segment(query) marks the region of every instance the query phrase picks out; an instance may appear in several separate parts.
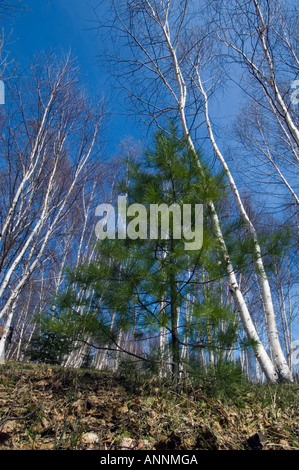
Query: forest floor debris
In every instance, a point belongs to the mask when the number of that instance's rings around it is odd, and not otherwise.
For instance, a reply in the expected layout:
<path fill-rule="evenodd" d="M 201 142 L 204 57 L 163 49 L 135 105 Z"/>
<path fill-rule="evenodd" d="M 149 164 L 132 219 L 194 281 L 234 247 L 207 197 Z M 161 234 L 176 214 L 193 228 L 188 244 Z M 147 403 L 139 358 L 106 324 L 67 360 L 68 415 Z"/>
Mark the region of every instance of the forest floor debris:
<path fill-rule="evenodd" d="M 10 363 L 0 366 L 0 450 L 115 450 L 119 449 L 138 450 L 299 450 L 298 385 L 253 385 L 241 388 L 225 398 L 211 395 L 203 387 L 185 386 L 179 394 L 167 384 L 155 379 L 134 379 L 92 370 L 69 370 L 54 366 Z"/>

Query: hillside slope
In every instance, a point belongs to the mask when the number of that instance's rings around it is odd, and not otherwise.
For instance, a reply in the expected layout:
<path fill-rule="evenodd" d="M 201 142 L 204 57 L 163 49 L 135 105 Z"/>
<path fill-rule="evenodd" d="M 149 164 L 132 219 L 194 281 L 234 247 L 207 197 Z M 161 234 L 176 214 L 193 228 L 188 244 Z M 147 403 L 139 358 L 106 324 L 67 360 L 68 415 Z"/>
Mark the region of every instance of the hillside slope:
<path fill-rule="evenodd" d="M 0 366 L 0 450 L 57 450 L 97 449 L 102 450 L 125 449 L 150 450 L 154 449 L 185 450 L 259 449 L 264 450 L 299 449 L 298 410 L 298 385 L 264 386 L 244 386 L 229 397 L 221 398 L 209 395 L 203 387 L 188 387 L 179 395 L 167 385 L 153 380 L 138 381 L 89 370 L 66 370 L 58 367 L 11 363 Z"/>

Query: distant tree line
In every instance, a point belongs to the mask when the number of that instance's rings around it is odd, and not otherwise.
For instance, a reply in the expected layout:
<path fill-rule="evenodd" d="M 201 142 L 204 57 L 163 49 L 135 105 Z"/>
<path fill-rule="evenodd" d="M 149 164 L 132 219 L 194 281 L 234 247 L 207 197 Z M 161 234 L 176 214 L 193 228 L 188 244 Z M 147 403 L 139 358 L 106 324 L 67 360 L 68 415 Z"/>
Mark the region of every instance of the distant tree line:
<path fill-rule="evenodd" d="M 293 382 L 297 364 L 293 364 L 294 327 L 298 312 L 298 174 L 299 152 L 298 107 L 295 100 L 294 87 L 299 72 L 297 23 L 297 9 L 281 0 L 219 1 L 111 1 L 106 2 L 110 12 L 97 18 L 106 49 L 100 47 L 109 71 L 128 99 L 128 111 L 135 113 L 149 128 L 152 139 L 147 146 L 131 141 L 123 142 L 114 158 L 106 158 L 103 142 L 108 115 L 102 100 L 88 98 L 83 89 L 77 64 L 70 56 L 41 55 L 22 76 L 9 62 L 5 50 L 5 37 L 0 42 L 0 77 L 6 77 L 6 105 L 0 107 L 0 319 L 1 325 L 0 358 L 58 363 L 67 367 L 91 366 L 98 369 L 146 371 L 178 381 L 184 377 L 220 370 L 239 369 L 253 381 Z M 200 249 L 188 252 L 170 230 L 170 238 L 138 239 L 138 233 L 147 228 L 136 225 L 136 239 L 96 240 L 96 207 L 102 203 L 116 204 L 119 195 L 126 195 L 129 204 L 204 205 L 203 244 Z M 238 87 L 241 99 L 236 120 L 225 128 L 214 123 L 215 102 L 232 87 Z M 0 15 L 11 14 L 21 2 L 0 2 Z"/>

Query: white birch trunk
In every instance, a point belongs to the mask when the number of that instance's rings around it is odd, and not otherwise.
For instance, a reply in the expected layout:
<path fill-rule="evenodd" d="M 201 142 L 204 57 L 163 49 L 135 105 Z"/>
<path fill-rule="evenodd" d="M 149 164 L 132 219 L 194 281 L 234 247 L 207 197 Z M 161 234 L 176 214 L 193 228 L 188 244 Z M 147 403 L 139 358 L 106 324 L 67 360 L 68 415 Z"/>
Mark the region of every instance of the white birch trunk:
<path fill-rule="evenodd" d="M 5 356 L 6 350 L 5 352 L 6 345 L 6 341 L 9 334 L 10 328 L 11 327 L 15 309 L 16 305 L 16 303 L 14 303 L 10 311 L 4 324 L 4 327 L 2 336 L 0 340 L 0 364 L 4 364 L 5 362 Z"/>
<path fill-rule="evenodd" d="M 187 2 L 177 7 L 182 17 L 176 22 L 176 28 L 173 34 L 174 44 L 171 37 L 172 32 L 169 22 L 171 1 L 162 1 L 158 4 L 149 0 L 145 0 L 139 4 L 144 14 L 143 19 L 146 24 L 146 42 L 142 43 L 136 35 L 130 29 L 133 23 L 132 17 L 130 15 L 130 28 L 125 25 L 121 16 L 116 12 L 117 19 L 123 32 L 127 34 L 133 45 L 139 48 L 145 57 L 143 62 L 137 58 L 138 68 L 149 69 L 164 86 L 166 91 L 171 94 L 174 101 L 173 109 L 178 111 L 183 134 L 191 150 L 196 152 L 187 123 L 186 112 L 187 87 L 184 78 L 185 71 L 181 67 L 183 62 L 178 57 L 179 36 L 182 32 L 184 18 L 187 7 Z M 244 297 L 238 283 L 227 249 L 216 210 L 212 200 L 207 202 L 210 209 L 215 232 L 221 246 L 228 280 L 231 292 L 241 320 L 248 337 L 256 342 L 254 349 L 255 355 L 260 364 L 263 371 L 269 381 L 276 382 L 279 378 L 274 364 L 269 357 L 260 339 L 247 307 Z M 272 350 L 274 350 L 275 361 L 281 375 L 291 380 L 290 373 L 279 342 L 270 290 L 267 278 L 261 280 L 265 305 L 267 309 L 268 332 Z M 137 96 L 141 102 L 151 106 L 153 110 L 153 121 L 165 113 L 168 109 L 160 109 L 156 103 L 152 103 Z M 150 35 L 151 29 L 151 21 L 155 22 L 162 36 L 156 50 L 156 38 Z M 159 66 L 161 51 L 166 61 L 169 53 L 171 59 L 165 75 Z M 261 257 L 258 243 L 256 243 L 256 264 L 262 268 Z M 233 184 L 234 195 L 238 202 L 239 208 L 243 210 L 237 189 Z M 162 46 L 167 46 L 168 51 L 164 51 Z M 132 95 L 136 98 L 135 90 L 132 90 Z M 248 224 L 252 230 L 251 222 L 248 218 Z M 192 82 L 195 83 L 196 77 L 192 77 Z M 255 229 L 251 235 L 256 236 Z M 185 75 L 189 77 L 189 71 Z M 246 213 L 242 211 L 244 218 Z M 151 52 L 146 49 L 149 43 L 148 47 Z M 166 79 L 169 75 L 170 80 Z"/>
<path fill-rule="evenodd" d="M 254 257 L 260 284 L 262 297 L 264 306 L 264 312 L 268 330 L 268 335 L 275 362 L 281 376 L 284 380 L 291 381 L 293 380 L 292 375 L 282 350 L 277 327 L 272 298 L 271 291 L 267 275 L 264 266 L 260 247 L 256 230 L 249 217 L 242 202 L 241 198 L 233 177 L 225 160 L 216 142 L 210 121 L 207 95 L 203 87 L 198 69 L 197 69 L 197 75 L 199 86 L 205 102 L 205 114 L 209 135 L 215 154 L 221 163 L 229 182 L 231 190 L 233 195 L 239 212 L 254 241 L 254 248 L 255 250 Z"/>
<path fill-rule="evenodd" d="M 238 307 L 241 320 L 244 328 L 249 338 L 255 341 L 257 345 L 254 349 L 256 357 L 269 381 L 275 382 L 279 379 L 273 365 L 260 341 L 259 337 L 251 318 L 242 294 L 239 288 L 233 268 L 227 251 L 220 224 L 213 202 L 209 200 L 208 204 L 211 210 L 216 235 L 222 247 L 225 260 L 228 279 L 233 297 Z M 191 149 L 196 153 L 195 147 L 191 138 L 186 119 L 185 112 L 187 90 L 175 51 L 171 42 L 169 33 L 166 26 L 161 25 L 173 62 L 179 93 L 178 105 L 182 128 L 183 133 L 185 138 L 188 142 Z M 280 344 L 277 345 L 278 334 L 275 328 L 275 318 L 271 317 L 271 327 L 269 327 L 269 331 L 273 345 L 275 346 L 276 358 L 281 367 L 280 372 L 286 374 L 289 378 L 289 371 L 284 357 L 281 358 L 280 351 L 281 351 Z M 269 293 L 264 283 L 265 293 L 265 300 L 270 302 Z M 271 311 L 271 304 L 268 309 Z"/>

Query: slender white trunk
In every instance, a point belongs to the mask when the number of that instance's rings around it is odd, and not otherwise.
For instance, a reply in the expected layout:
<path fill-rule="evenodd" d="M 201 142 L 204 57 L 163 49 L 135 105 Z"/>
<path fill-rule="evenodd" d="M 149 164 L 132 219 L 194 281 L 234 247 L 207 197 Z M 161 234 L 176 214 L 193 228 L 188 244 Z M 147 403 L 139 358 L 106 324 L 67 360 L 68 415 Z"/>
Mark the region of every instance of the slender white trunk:
<path fill-rule="evenodd" d="M 187 331 L 184 336 L 184 343 L 182 347 L 181 354 L 181 367 L 182 373 L 184 370 L 184 366 L 183 362 L 186 361 L 188 364 L 189 360 L 189 328 L 190 324 L 192 321 L 192 312 L 191 295 L 189 290 L 186 297 L 185 316 L 185 326 Z M 191 275 L 190 269 L 188 272 L 188 279 L 190 279 Z"/>
<path fill-rule="evenodd" d="M 118 337 L 117 340 L 117 345 L 113 360 L 112 369 L 113 372 L 117 372 L 118 368 L 119 368 L 120 358 L 120 350 L 119 348 L 121 345 L 122 340 L 123 336 L 123 331 L 119 331 Z"/>
<path fill-rule="evenodd" d="M 239 212 L 254 241 L 254 259 L 259 279 L 264 308 L 264 312 L 268 330 L 268 335 L 275 362 L 282 379 L 289 381 L 293 380 L 292 375 L 282 350 L 277 327 L 270 286 L 264 266 L 260 247 L 256 230 L 247 213 L 243 204 L 238 190 L 233 177 L 225 160 L 216 142 L 210 121 L 207 95 L 202 84 L 199 72 L 197 71 L 198 83 L 205 102 L 205 117 L 210 139 L 215 153 L 221 164 L 229 181 L 230 187 L 236 203 Z"/>
<path fill-rule="evenodd" d="M 41 137 L 45 127 L 47 118 L 53 101 L 56 93 L 56 86 L 50 95 L 49 100 L 45 108 L 43 116 L 40 124 L 38 133 L 35 140 L 31 153 L 29 165 L 16 191 L 12 202 L 2 227 L 1 230 L 0 238 L 3 238 L 4 234 L 5 234 L 8 227 L 11 222 L 14 212 L 26 183 L 29 181 L 35 170 L 38 164 L 41 154 L 41 149 L 39 149 Z"/>
<path fill-rule="evenodd" d="M 10 331 L 10 327 L 11 327 L 14 314 L 15 310 L 16 304 L 15 302 L 12 307 L 4 324 L 4 327 L 2 336 L 0 340 L 0 364 L 4 364 L 5 362 L 5 355 L 6 351 L 5 350 L 6 346 L 6 342 Z"/>
<path fill-rule="evenodd" d="M 241 321 L 249 339 L 255 342 L 254 350 L 256 358 L 259 362 L 264 373 L 269 381 L 276 382 L 278 378 L 274 367 L 264 347 L 261 342 L 258 334 L 241 291 L 238 284 L 225 244 L 221 231 L 217 228 L 220 226 L 216 211 L 212 211 L 212 216 L 214 220 L 214 224 L 215 230 L 218 230 L 218 239 L 222 245 L 222 249 L 224 254 L 224 261 L 226 264 L 226 270 L 231 293 L 238 309 Z"/>
<path fill-rule="evenodd" d="M 64 199 L 60 202 L 60 206 L 54 219 L 48 228 L 43 240 L 42 244 L 34 260 L 28 268 L 25 274 L 21 278 L 19 282 L 0 312 L 0 317 L 1 319 L 15 299 L 16 299 L 24 285 L 38 264 L 48 243 L 49 239 L 63 214 L 63 211 L 73 191 L 79 177 L 89 157 L 95 142 L 96 137 L 98 130 L 98 126 L 97 126 L 90 146 L 85 156 L 81 160 L 78 165 L 72 182 Z M 23 248 L 14 262 L 13 264 L 13 268 L 11 267 L 4 280 L 0 289 L 0 296 L 3 294 L 4 286 L 7 287 L 8 283 L 15 268 L 22 258 L 29 245 L 29 241 L 28 240 L 33 238 L 32 233 L 27 240 Z M 50 189 L 52 188 L 51 181 L 50 179 L 48 186 L 47 196 L 46 196 L 42 213 L 40 218 L 33 232 L 36 233 L 39 229 L 47 220 L 47 212 L 49 208 Z M 31 252 L 33 253 L 34 249 L 33 245 Z M 54 171 L 52 175 L 54 175 Z"/>
<path fill-rule="evenodd" d="M 260 8 L 258 0 L 253 0 L 255 7 L 260 23 L 261 28 L 259 32 L 262 48 L 267 61 L 270 73 L 270 85 L 273 91 L 275 99 L 278 104 L 280 108 L 280 111 L 283 115 L 285 121 L 290 133 L 299 148 L 299 131 L 294 122 L 289 112 L 288 107 L 284 101 L 278 87 L 274 69 L 274 65 L 267 44 L 266 33 L 267 35 L 267 29 L 262 12 Z"/>
<path fill-rule="evenodd" d="M 238 307 L 241 320 L 244 328 L 248 335 L 248 337 L 256 342 L 256 346 L 254 349 L 256 357 L 260 364 L 268 380 L 272 382 L 277 382 L 278 377 L 274 367 L 269 357 L 260 340 L 251 318 L 245 301 L 239 288 L 222 233 L 220 223 L 214 205 L 212 201 L 208 201 L 208 205 L 211 210 L 215 233 L 221 245 L 226 264 L 226 269 L 231 291 L 236 304 Z M 183 134 L 190 147 L 196 155 L 196 150 L 189 132 L 185 112 L 187 89 L 182 74 L 176 53 L 171 42 L 169 33 L 166 27 L 161 25 L 173 62 L 179 93 L 178 106 Z M 280 372 L 284 372 L 289 377 L 287 362 L 279 355 L 281 349 L 278 343 L 276 350 L 276 359 L 281 367 Z M 271 336 L 272 342 L 276 347 L 276 340 L 278 337 L 277 330 L 275 330 L 275 321 L 271 318 L 272 323 L 269 332 Z M 269 301 L 268 290 L 265 300 Z M 199 160 L 198 163 L 201 168 Z"/>
<path fill-rule="evenodd" d="M 121 24 L 125 29 L 130 38 L 135 45 L 141 49 L 142 53 L 146 55 L 146 64 L 138 62 L 139 65 L 148 68 L 148 62 L 153 67 L 153 71 L 172 95 L 175 107 L 178 111 L 184 137 L 188 143 L 189 147 L 196 153 L 195 147 L 188 128 L 186 116 L 186 109 L 187 87 L 184 78 L 184 72 L 181 67 L 181 62 L 178 58 L 177 53 L 177 49 L 179 38 L 183 25 L 184 16 L 187 8 L 187 2 L 182 9 L 182 17 L 177 21 L 176 28 L 174 32 L 174 43 L 172 43 L 170 31 L 169 16 L 171 2 L 162 2 L 158 4 L 149 0 L 145 0 L 144 12 L 148 15 L 150 21 L 154 21 L 157 25 L 164 37 L 160 38 L 159 51 L 155 50 L 152 57 L 145 46 L 149 43 L 153 50 L 156 45 L 155 38 L 150 36 L 150 25 L 147 23 L 148 31 L 146 40 L 146 44 L 142 44 L 124 24 L 119 15 L 118 18 Z M 206 202 L 211 211 L 214 230 L 221 246 L 222 254 L 225 261 L 225 265 L 228 282 L 244 328 L 250 339 L 256 342 L 254 349 L 256 357 L 260 363 L 264 373 L 269 381 L 277 382 L 278 378 L 275 368 L 260 340 L 256 329 L 248 310 L 244 297 L 238 284 L 225 242 L 216 210 L 212 200 Z M 270 291 L 267 287 L 267 280 L 263 285 L 265 305 L 269 305 L 269 334 L 271 338 L 271 345 L 275 352 L 275 358 L 278 364 L 281 373 L 288 375 L 287 366 L 282 355 L 276 328 L 275 327 L 275 318 L 272 314 L 271 309 L 271 295 Z M 160 54 L 160 45 L 162 50 L 162 45 L 166 45 L 168 49 L 171 59 L 168 69 L 165 73 L 159 68 Z M 169 82 L 166 75 L 172 69 L 176 84 L 174 89 L 172 85 L 173 81 Z M 155 103 L 154 108 L 158 115 L 158 109 Z M 167 52 L 163 52 L 166 61 Z M 165 111 L 159 109 L 160 115 Z M 201 168 L 199 160 L 198 161 L 199 167 Z"/>
<path fill-rule="evenodd" d="M 96 369 L 101 370 L 103 369 L 107 357 L 108 349 L 107 349 L 109 345 L 107 342 L 104 346 L 105 349 L 102 351 L 99 350 L 95 355 L 94 361 L 94 365 Z M 114 324 L 116 314 L 117 313 L 113 312 L 110 325 L 110 331 L 112 332 Z"/>
<path fill-rule="evenodd" d="M 238 309 L 241 321 L 249 339 L 253 340 L 257 344 L 254 348 L 255 355 L 260 364 L 263 371 L 270 382 L 277 382 L 278 377 L 274 367 L 268 355 L 261 342 L 248 310 L 247 306 L 237 282 L 236 276 L 226 247 L 217 213 L 214 205 L 212 201 L 208 201 L 208 205 L 211 211 L 214 229 L 217 237 L 221 245 L 224 258 L 228 281 L 230 286 L 230 290 Z M 184 128 L 183 131 L 190 144 L 192 149 L 195 151 L 195 149 L 189 133 L 188 129 Z M 270 329 L 270 333 L 275 333 Z M 273 339 L 274 334 L 272 336 Z"/>
<path fill-rule="evenodd" d="M 159 337 L 159 355 L 161 359 L 161 361 L 159 367 L 159 377 L 162 378 L 166 376 L 165 363 L 166 343 L 167 333 L 165 328 L 160 326 L 158 335 Z"/>
<path fill-rule="evenodd" d="M 16 360 L 19 361 L 23 339 L 25 331 L 27 319 L 29 312 L 30 305 L 32 296 L 32 292 L 33 288 L 32 284 L 31 284 L 27 300 L 26 305 L 24 309 L 18 316 L 18 320 L 15 329 L 15 334 L 17 334 L 18 338 L 18 342 L 15 355 L 16 355 Z"/>

